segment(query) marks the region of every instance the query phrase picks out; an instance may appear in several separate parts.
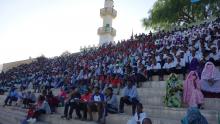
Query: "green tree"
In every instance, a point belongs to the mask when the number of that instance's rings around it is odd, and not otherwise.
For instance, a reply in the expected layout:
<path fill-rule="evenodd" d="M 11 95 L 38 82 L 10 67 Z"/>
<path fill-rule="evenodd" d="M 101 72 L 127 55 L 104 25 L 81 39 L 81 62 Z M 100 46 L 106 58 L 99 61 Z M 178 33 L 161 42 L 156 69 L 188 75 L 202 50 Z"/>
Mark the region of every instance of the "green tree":
<path fill-rule="evenodd" d="M 219 12 L 218 8 L 219 4 L 219 0 L 199 0 L 201 1 L 193 4 L 192 5 L 191 0 L 157 0 L 153 6 L 153 7 L 149 12 L 149 17 L 143 19 L 143 24 L 145 27 L 146 28 L 151 28 L 155 29 L 160 28 L 165 28 L 165 29 L 171 26 L 178 26 L 184 24 L 189 24 L 198 20 L 204 19 L 207 18 L 208 13 L 206 10 L 206 6 L 209 5 L 211 6 L 209 7 L 213 14 L 218 14 Z"/>

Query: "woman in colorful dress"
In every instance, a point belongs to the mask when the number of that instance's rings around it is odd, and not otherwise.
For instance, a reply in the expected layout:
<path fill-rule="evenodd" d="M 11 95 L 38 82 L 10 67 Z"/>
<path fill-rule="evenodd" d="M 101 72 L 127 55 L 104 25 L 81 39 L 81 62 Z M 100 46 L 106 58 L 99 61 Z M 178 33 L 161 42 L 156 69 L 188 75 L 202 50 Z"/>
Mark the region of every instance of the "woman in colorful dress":
<path fill-rule="evenodd" d="M 182 91 L 183 87 L 182 82 L 179 80 L 177 75 L 173 73 L 171 74 L 170 75 L 167 81 L 166 82 L 166 95 L 164 99 L 164 102 L 167 107 L 179 107 L 177 108 L 181 107 L 182 99 L 183 89 Z"/>
<path fill-rule="evenodd" d="M 196 107 L 201 108 L 201 107 L 203 103 L 204 97 L 202 93 L 200 87 L 201 89 L 199 77 L 197 72 L 193 71 L 191 71 L 188 75 L 184 83 L 184 93 L 183 97 L 184 103 L 187 103 L 189 107 Z"/>
<path fill-rule="evenodd" d="M 220 75 L 219 71 L 212 62 L 207 62 L 205 65 L 205 66 L 202 72 L 201 79 L 201 89 L 206 92 L 216 93 L 220 93 Z"/>

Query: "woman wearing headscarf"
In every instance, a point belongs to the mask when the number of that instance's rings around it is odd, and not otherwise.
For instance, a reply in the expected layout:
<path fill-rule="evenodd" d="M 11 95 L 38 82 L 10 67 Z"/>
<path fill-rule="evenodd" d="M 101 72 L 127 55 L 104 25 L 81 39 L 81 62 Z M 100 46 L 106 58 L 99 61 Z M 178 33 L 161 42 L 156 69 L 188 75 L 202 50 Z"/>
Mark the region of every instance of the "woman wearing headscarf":
<path fill-rule="evenodd" d="M 214 93 L 220 93 L 220 74 L 218 70 L 212 62 L 207 62 L 205 65 L 205 66 L 202 72 L 201 79 L 201 89 L 204 91 Z"/>
<path fill-rule="evenodd" d="M 171 107 L 179 107 L 177 108 L 181 107 L 182 99 L 183 89 L 182 91 L 183 87 L 182 82 L 179 80 L 177 75 L 173 73 L 169 76 L 169 77 L 167 81 L 166 82 L 166 96 L 164 98 L 164 102 L 166 106 Z"/>
<path fill-rule="evenodd" d="M 200 108 L 203 102 L 204 97 L 201 91 L 200 86 L 198 73 L 194 71 L 191 71 L 188 75 L 184 83 L 184 93 L 183 98 L 184 102 L 188 104 L 188 106 L 193 107 L 198 107 Z"/>
<path fill-rule="evenodd" d="M 181 124 L 208 124 L 208 123 L 206 119 L 200 112 L 198 108 L 194 107 L 190 107 L 189 109 L 188 107 L 187 114 L 181 121 Z"/>

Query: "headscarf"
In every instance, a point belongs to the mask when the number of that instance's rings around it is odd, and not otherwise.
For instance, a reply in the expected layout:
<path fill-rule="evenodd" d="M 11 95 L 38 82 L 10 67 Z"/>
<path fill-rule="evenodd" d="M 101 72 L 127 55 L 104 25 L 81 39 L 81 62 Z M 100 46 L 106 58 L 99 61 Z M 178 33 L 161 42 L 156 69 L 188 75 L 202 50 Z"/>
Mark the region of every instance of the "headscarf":
<path fill-rule="evenodd" d="M 191 71 L 195 71 L 196 70 L 199 63 L 197 59 L 195 58 L 194 57 L 191 61 L 190 65 L 189 66 L 189 67 Z"/>
<path fill-rule="evenodd" d="M 206 119 L 200 112 L 198 108 L 194 107 L 189 107 L 191 108 L 188 108 L 186 117 L 182 120 L 182 124 L 208 124 L 207 120 Z"/>
<path fill-rule="evenodd" d="M 212 62 L 207 62 L 205 65 L 205 66 L 202 72 L 201 79 L 204 80 L 212 79 L 215 80 L 220 80 L 220 74 L 218 70 Z"/>
<path fill-rule="evenodd" d="M 192 81 L 193 81 L 193 77 L 192 79 L 193 74 L 195 74 L 197 78 L 195 82 L 196 82 L 196 87 L 200 88 L 199 79 L 198 73 L 195 71 L 191 71 L 188 75 L 184 83 L 184 90 L 183 99 L 185 103 L 189 103 L 193 89 L 195 89 L 195 87 Z"/>

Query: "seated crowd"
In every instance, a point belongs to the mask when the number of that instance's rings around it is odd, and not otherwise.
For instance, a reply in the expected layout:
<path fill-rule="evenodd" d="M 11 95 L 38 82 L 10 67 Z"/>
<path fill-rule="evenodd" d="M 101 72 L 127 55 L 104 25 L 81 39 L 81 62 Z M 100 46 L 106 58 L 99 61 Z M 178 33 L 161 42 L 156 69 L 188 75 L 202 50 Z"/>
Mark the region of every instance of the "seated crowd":
<path fill-rule="evenodd" d="M 160 31 L 155 34 L 143 34 L 132 36 L 131 39 L 115 43 L 105 44 L 97 48 L 92 49 L 73 54 L 65 54 L 59 57 L 50 58 L 40 57 L 30 64 L 21 65 L 0 74 L 0 87 L 11 87 L 9 94 L 5 101 L 5 105 L 9 105 L 14 101 L 22 100 L 24 107 L 32 108 L 35 111 L 30 111 L 31 115 L 38 120 L 40 114 L 55 112 L 57 106 L 64 106 L 64 114 L 62 118 L 71 119 L 74 108 L 78 119 L 87 120 L 87 113 L 89 113 L 89 120 L 94 120 L 91 113 L 95 110 L 98 111 L 98 121 L 103 122 L 108 113 L 113 113 L 124 112 L 124 104 L 132 105 L 132 114 L 135 115 L 137 106 L 140 105 L 136 88 L 141 86 L 140 82 L 151 80 L 153 75 L 159 75 L 159 80 L 163 80 L 164 76 L 173 73 L 182 74 L 184 75 L 190 71 L 194 71 L 198 72 L 198 79 L 203 79 L 202 75 L 202 71 L 207 61 L 212 61 L 213 65 L 220 66 L 220 20 L 218 17 L 215 21 L 188 28 L 176 29 L 171 32 Z M 115 95 L 120 93 L 120 89 L 124 88 L 123 93 L 118 106 L 117 100 Z M 31 86 L 35 92 L 42 93 L 37 100 L 34 94 L 26 89 L 30 89 Z M 51 88 L 60 88 L 60 92 L 57 97 L 53 95 Z M 20 86 L 19 93 L 14 85 Z M 211 79 L 204 80 L 210 83 L 214 81 Z M 203 87 L 209 88 L 204 83 Z M 83 115 L 79 112 L 83 110 Z"/>
<path fill-rule="evenodd" d="M 18 89 L 14 86 L 12 86 L 5 100 L 4 106 L 11 106 L 14 101 L 17 106 L 22 105 L 22 108 L 28 109 L 27 117 L 23 122 L 31 122 L 35 121 L 40 120 L 40 116 L 43 114 L 51 114 L 55 113 L 58 106 L 64 106 L 63 115 L 60 117 L 68 120 L 72 118 L 74 109 L 77 117 L 74 119 L 79 119 L 83 121 L 88 120 L 93 122 L 93 116 L 92 112 L 98 112 L 98 118 L 97 122 L 105 123 L 105 118 L 108 114 L 124 113 L 124 104 L 132 105 L 132 114 L 135 115 L 138 104 L 140 104 L 137 91 L 135 84 L 131 79 L 127 79 L 125 87 L 123 91 L 123 95 L 120 100 L 120 105 L 118 105 L 117 96 L 116 96 L 112 87 L 108 87 L 103 89 L 98 85 L 83 85 L 85 84 L 75 86 L 73 85 L 66 85 L 62 87 L 57 95 L 53 95 L 52 89 L 44 87 L 42 91 L 38 96 L 38 100 L 34 93 L 30 91 L 27 92 L 20 89 Z M 90 114 L 88 119 L 87 114 Z"/>

